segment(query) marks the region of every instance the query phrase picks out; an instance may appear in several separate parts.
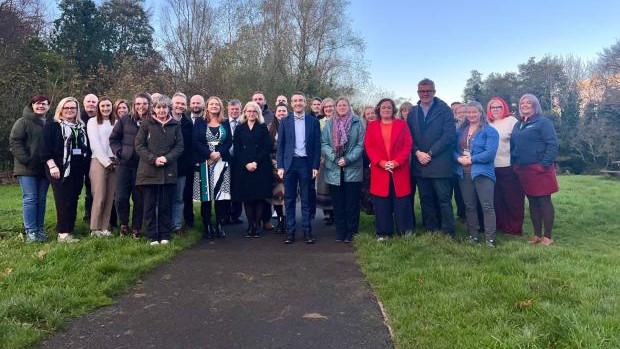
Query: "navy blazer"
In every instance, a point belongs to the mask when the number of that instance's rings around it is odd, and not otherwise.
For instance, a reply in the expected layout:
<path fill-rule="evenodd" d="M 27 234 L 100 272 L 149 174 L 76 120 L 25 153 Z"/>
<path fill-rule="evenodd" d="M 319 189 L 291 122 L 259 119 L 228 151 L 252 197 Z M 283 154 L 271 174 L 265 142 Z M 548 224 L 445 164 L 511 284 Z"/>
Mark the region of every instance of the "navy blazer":
<path fill-rule="evenodd" d="M 295 140 L 295 136 L 294 113 L 290 113 L 281 121 L 278 131 L 277 149 L 276 160 L 278 169 L 284 169 L 286 173 L 290 167 L 294 156 Z M 320 125 L 318 120 L 307 112 L 304 117 L 305 124 L 306 150 L 308 166 L 318 171 L 320 163 L 321 145 L 320 141 L 321 137 Z"/>

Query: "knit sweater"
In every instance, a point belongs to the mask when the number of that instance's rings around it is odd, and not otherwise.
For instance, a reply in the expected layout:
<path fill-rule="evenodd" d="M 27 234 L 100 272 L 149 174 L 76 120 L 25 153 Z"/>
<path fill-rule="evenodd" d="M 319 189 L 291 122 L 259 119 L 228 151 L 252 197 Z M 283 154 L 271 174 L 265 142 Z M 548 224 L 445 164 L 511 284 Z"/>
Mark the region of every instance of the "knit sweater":
<path fill-rule="evenodd" d="M 499 145 L 498 147 L 494 165 L 496 167 L 508 167 L 511 165 L 510 160 L 510 139 L 514 125 L 519 121 L 513 116 L 508 116 L 504 118 L 494 121 L 489 125 L 498 131 L 499 137 Z"/>
<path fill-rule="evenodd" d="M 107 167 L 112 163 L 111 158 L 115 156 L 110 147 L 110 143 L 109 139 L 113 129 L 113 126 L 110 122 L 110 120 L 103 120 L 103 124 L 97 124 L 97 117 L 93 117 L 88 120 L 87 127 L 87 132 L 91 150 L 92 152 L 92 158 L 96 158 L 102 166 Z"/>

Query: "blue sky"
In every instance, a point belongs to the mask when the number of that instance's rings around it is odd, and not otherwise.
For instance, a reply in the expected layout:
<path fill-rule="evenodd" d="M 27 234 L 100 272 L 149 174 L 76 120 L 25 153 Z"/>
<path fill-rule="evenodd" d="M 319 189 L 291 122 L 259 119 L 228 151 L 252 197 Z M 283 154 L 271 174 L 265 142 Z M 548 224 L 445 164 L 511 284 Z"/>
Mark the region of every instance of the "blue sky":
<path fill-rule="evenodd" d="M 518 64 L 524 63 L 531 57 L 541 58 L 546 55 L 572 55 L 586 61 L 593 61 L 603 49 L 612 46 L 620 37 L 620 0 L 452 0 L 351 0 L 347 15 L 352 27 L 366 42 L 365 56 L 372 83 L 384 91 L 392 91 L 395 96 L 417 101 L 416 83 L 426 76 L 436 82 L 437 96 L 449 103 L 461 99 L 463 88 L 471 70 L 477 69 L 485 76 L 492 72 L 517 71 Z M 155 28 L 163 0 L 146 0 L 146 6 L 151 8 Z"/>

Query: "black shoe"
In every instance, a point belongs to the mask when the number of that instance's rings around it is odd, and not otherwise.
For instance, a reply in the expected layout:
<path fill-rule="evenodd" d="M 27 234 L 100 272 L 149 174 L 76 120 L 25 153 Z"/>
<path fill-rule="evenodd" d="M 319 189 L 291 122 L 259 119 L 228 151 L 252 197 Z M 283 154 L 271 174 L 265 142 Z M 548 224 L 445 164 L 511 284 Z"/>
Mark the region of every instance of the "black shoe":
<path fill-rule="evenodd" d="M 226 237 L 226 233 L 223 228 L 223 226 L 220 222 L 216 227 L 216 237 L 221 239 Z"/>
<path fill-rule="evenodd" d="M 487 240 L 486 244 L 487 246 L 487 247 L 491 248 L 495 248 L 496 246 L 495 241 L 493 240 Z"/>
<path fill-rule="evenodd" d="M 312 244 L 316 241 L 315 240 L 312 235 L 312 233 L 308 232 L 306 233 L 304 233 L 304 241 L 308 244 Z"/>
<path fill-rule="evenodd" d="M 479 243 L 479 239 L 477 238 L 475 238 L 471 236 L 469 236 L 468 241 L 469 243 L 473 244 L 477 244 Z"/>
<path fill-rule="evenodd" d="M 205 226 L 204 225 L 203 234 L 203 238 L 208 239 L 213 239 L 214 237 L 214 230 L 213 226 L 210 223 Z"/>
<path fill-rule="evenodd" d="M 295 238 L 296 237 L 288 235 L 290 236 L 287 236 L 287 239 L 283 242 L 286 244 L 291 244 L 295 242 Z"/>
<path fill-rule="evenodd" d="M 263 229 L 261 227 L 257 227 L 254 231 L 254 235 L 251 237 L 255 238 L 259 238 L 261 237 L 263 233 Z"/>
<path fill-rule="evenodd" d="M 246 230 L 246 235 L 243 237 L 248 238 L 253 238 L 254 236 L 254 230 L 252 226 L 250 224 Z"/>

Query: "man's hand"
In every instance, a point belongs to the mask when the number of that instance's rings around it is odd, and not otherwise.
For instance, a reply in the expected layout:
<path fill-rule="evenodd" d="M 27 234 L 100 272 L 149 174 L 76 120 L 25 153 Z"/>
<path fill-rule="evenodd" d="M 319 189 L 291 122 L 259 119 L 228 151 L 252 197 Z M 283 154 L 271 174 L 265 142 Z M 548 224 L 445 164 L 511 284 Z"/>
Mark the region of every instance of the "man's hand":
<path fill-rule="evenodd" d="M 432 159 L 430 155 L 427 153 L 421 151 L 417 151 L 415 154 L 419 162 L 423 165 L 424 165 L 428 164 L 431 160 Z"/>

